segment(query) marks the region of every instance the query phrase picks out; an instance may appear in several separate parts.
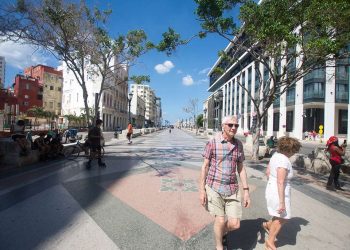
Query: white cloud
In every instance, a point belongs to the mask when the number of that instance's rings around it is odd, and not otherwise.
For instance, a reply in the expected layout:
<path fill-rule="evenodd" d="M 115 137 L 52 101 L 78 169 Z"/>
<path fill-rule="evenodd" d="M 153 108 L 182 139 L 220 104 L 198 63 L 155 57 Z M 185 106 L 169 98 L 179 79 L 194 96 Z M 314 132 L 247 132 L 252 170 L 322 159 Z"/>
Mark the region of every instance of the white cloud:
<path fill-rule="evenodd" d="M 199 74 L 207 74 L 210 70 L 210 68 L 206 68 L 201 70 L 200 69 Z"/>
<path fill-rule="evenodd" d="M 174 64 L 170 61 L 166 61 L 162 64 L 159 64 L 155 66 L 155 70 L 160 74 L 164 74 L 170 72 L 171 69 L 174 68 Z"/>
<path fill-rule="evenodd" d="M 199 86 L 201 84 L 208 84 L 209 82 L 210 81 L 206 78 L 202 79 L 201 78 L 198 82 Z"/>
<path fill-rule="evenodd" d="M 0 42 L 0 55 L 5 56 L 6 64 L 14 67 L 19 69 L 23 69 L 33 65 L 42 64 L 46 65 L 51 59 L 47 56 L 46 56 L 40 51 L 35 47 L 30 45 L 17 43 L 10 41 Z"/>
<path fill-rule="evenodd" d="M 186 76 L 182 78 L 182 83 L 186 86 L 194 85 L 193 84 L 194 82 L 192 76 L 190 75 L 186 75 Z"/>

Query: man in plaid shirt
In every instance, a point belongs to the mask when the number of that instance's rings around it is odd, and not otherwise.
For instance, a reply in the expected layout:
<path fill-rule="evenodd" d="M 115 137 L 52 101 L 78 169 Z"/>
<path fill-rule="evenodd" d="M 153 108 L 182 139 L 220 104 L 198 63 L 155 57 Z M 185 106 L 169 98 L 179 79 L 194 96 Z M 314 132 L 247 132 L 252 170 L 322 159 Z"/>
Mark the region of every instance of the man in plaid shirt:
<path fill-rule="evenodd" d="M 207 143 L 203 154 L 204 160 L 201 170 L 200 182 L 199 186 L 200 200 L 201 204 L 215 217 L 214 229 L 216 245 L 216 249 L 221 250 L 227 243 L 226 236 L 228 232 L 239 228 L 242 215 L 241 194 L 237 178 L 237 174 L 239 174 L 243 189 L 243 206 L 247 208 L 250 206 L 249 188 L 247 182 L 247 177 L 245 168 L 243 164 L 244 158 L 245 160 L 242 142 L 234 137 L 239 126 L 236 116 L 226 116 L 222 121 L 222 133 L 218 134 L 211 140 Z"/>

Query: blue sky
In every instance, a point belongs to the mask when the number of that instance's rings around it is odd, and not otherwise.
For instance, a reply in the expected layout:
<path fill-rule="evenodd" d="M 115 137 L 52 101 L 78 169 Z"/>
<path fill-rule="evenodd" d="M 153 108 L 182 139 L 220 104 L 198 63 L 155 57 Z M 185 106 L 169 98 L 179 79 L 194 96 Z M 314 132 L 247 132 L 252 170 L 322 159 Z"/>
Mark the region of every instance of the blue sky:
<path fill-rule="evenodd" d="M 205 39 L 195 39 L 190 44 L 180 47 L 175 54 L 169 57 L 162 53 L 153 51 L 139 58 L 137 64 L 130 69 L 130 75 L 150 75 L 151 80 L 149 84 L 155 91 L 157 96 L 162 99 L 163 119 L 174 123 L 179 119 L 191 117 L 182 110 L 187 106 L 191 98 L 197 98 L 199 111 L 202 110 L 203 101 L 211 94 L 207 92 L 208 82 L 207 73 L 217 59 L 218 51 L 225 48 L 229 42 L 216 35 L 210 35 Z M 100 8 L 109 7 L 113 11 L 107 26 L 111 35 L 125 34 L 128 30 L 139 29 L 145 30 L 150 40 L 157 42 L 161 39 L 161 34 L 170 27 L 174 28 L 184 38 L 188 38 L 199 31 L 200 25 L 194 13 L 196 6 L 193 0 L 113 0 L 107 1 L 90 0 L 89 3 Z M 28 45 L 19 47 L 18 45 L 10 43 L 2 43 L 0 47 L 0 55 L 6 56 L 6 85 L 12 84 L 15 74 L 23 72 L 24 67 L 41 63 L 52 66 L 57 66 L 58 62 L 48 55 L 36 52 Z"/>

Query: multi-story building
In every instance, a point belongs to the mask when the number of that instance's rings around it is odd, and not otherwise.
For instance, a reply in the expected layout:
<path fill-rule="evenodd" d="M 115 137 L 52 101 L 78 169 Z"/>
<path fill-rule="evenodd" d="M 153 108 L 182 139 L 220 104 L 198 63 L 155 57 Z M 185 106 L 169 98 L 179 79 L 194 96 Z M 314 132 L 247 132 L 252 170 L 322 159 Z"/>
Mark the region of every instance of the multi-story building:
<path fill-rule="evenodd" d="M 105 86 L 106 86 L 102 94 L 102 114 L 101 116 L 104 122 L 104 130 L 113 130 L 118 127 L 122 128 L 126 128 L 128 121 L 127 117 L 128 105 L 127 92 L 128 94 L 128 85 L 127 81 L 122 80 L 127 78 L 128 74 L 128 70 L 126 66 L 122 66 L 114 70 L 113 74 L 114 76 L 109 78 Z"/>
<path fill-rule="evenodd" d="M 155 126 L 157 127 L 161 127 L 163 119 L 162 118 L 162 112 L 161 99 L 160 97 L 156 97 L 156 109 Z"/>
<path fill-rule="evenodd" d="M 48 66 L 42 65 L 36 65 L 25 69 L 24 72 L 25 75 L 38 79 L 40 85 L 43 86 L 43 107 L 45 111 L 49 111 L 57 115 L 61 115 L 62 101 L 63 74 L 62 70 L 58 70 Z"/>
<path fill-rule="evenodd" d="M 0 123 L 0 126 L 3 126 L 3 128 L 10 128 L 10 125 L 15 122 L 17 114 L 18 116 L 19 114 L 19 107 L 17 99 L 14 95 L 13 89 L 8 88 L 10 89 L 0 89 L 0 115 L 3 119 L 3 123 Z"/>
<path fill-rule="evenodd" d="M 273 135 L 277 136 L 288 135 L 302 139 L 304 132 L 314 130 L 317 132 L 321 129 L 324 133 L 324 137 L 328 138 L 333 135 L 341 137 L 346 137 L 349 131 L 350 123 L 348 119 L 350 107 L 349 102 L 349 66 L 338 66 L 336 67 L 328 66 L 322 69 L 314 70 L 298 81 L 284 93 L 279 96 L 269 108 L 267 114 L 264 118 L 263 125 L 261 129 L 265 135 Z M 216 75 L 215 68 L 220 67 L 221 61 L 220 57 L 208 73 L 210 80 L 208 91 L 213 93 L 207 99 L 207 110 L 205 119 L 208 120 L 208 128 L 220 128 L 221 117 L 227 115 L 238 115 L 240 126 L 238 133 L 246 132 L 250 130 L 254 122 L 254 106 L 249 96 L 237 82 L 241 82 L 253 97 L 259 87 L 259 76 L 256 74 L 258 67 L 263 78 L 269 78 L 269 73 L 264 66 L 253 61 L 248 53 L 244 53 L 238 60 L 226 67 L 226 71 L 220 76 Z M 228 51 L 233 47 L 230 45 L 224 50 Z M 335 60 L 334 65 L 339 64 Z"/>
<path fill-rule="evenodd" d="M 15 78 L 14 89 L 14 95 L 16 96 L 18 105 L 19 113 L 23 113 L 27 112 L 27 110 L 35 106 L 40 107 L 44 106 L 43 105 L 43 88 L 38 79 L 31 77 L 17 74 Z"/>
<path fill-rule="evenodd" d="M 4 88 L 5 84 L 5 70 L 6 66 L 5 57 L 1 56 L 0 57 L 0 89 Z"/>
<path fill-rule="evenodd" d="M 130 111 L 132 115 L 132 123 L 136 128 L 140 128 L 144 127 L 145 123 L 145 116 L 146 110 L 145 101 L 143 97 L 136 95 L 133 94 L 130 105 Z"/>
<path fill-rule="evenodd" d="M 158 124 L 156 124 L 157 116 L 157 102 L 156 97 L 154 92 L 150 87 L 149 85 L 145 85 L 131 84 L 130 87 L 130 92 L 134 94 L 134 96 L 136 92 L 136 95 L 143 98 L 145 102 L 146 108 L 145 114 L 146 124 L 148 126 L 154 126 Z M 161 110 L 161 108 L 158 109 Z"/>
<path fill-rule="evenodd" d="M 127 81 L 122 80 L 127 78 L 128 74 L 128 67 L 119 65 L 121 67 L 114 68 L 105 83 L 98 105 L 100 108 L 100 118 L 104 120 L 103 127 L 104 130 L 112 130 L 117 127 L 126 128 L 128 120 L 127 114 L 128 106 L 128 98 L 127 100 L 128 86 Z M 78 116 L 85 113 L 84 99 L 82 89 L 75 77 L 74 73 L 63 63 L 60 68 L 63 70 L 63 76 L 64 80 L 63 85 L 62 110 L 62 115 L 68 115 L 70 114 Z M 85 75 L 87 76 L 85 81 L 88 96 L 87 100 L 88 106 L 90 109 L 90 113 L 95 114 L 95 94 L 100 92 L 102 79 L 99 74 L 91 74 L 90 70 L 92 66 L 87 63 Z"/>

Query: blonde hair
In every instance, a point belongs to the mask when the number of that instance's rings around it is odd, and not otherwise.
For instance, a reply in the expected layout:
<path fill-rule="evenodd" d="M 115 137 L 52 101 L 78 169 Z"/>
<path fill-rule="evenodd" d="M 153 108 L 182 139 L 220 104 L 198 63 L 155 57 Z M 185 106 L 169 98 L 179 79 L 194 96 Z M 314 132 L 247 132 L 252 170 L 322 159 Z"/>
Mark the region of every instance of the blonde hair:
<path fill-rule="evenodd" d="M 280 138 L 279 137 L 277 144 L 277 150 L 279 153 L 286 154 L 294 154 L 300 151 L 301 146 L 300 142 L 296 139 L 291 137 L 285 136 Z"/>

